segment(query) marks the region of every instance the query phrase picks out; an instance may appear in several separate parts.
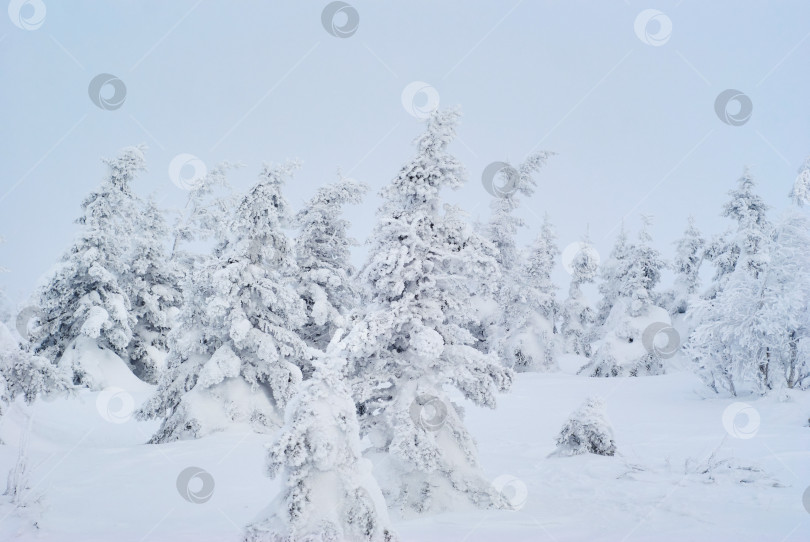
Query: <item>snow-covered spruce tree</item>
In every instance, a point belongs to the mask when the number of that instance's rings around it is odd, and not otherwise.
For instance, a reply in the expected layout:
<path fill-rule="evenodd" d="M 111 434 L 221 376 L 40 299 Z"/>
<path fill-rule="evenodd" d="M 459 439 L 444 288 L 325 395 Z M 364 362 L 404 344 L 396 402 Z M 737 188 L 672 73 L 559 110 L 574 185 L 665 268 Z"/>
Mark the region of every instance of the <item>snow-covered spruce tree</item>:
<path fill-rule="evenodd" d="M 396 540 L 391 527 L 384 498 L 372 472 L 371 462 L 362 457 L 359 428 L 355 405 L 343 375 L 346 361 L 337 344 L 342 331 L 338 330 L 325 355 L 321 354 L 314 362 L 315 370 L 313 377 L 303 383 L 298 393 L 286 409 L 285 424 L 269 451 L 268 470 L 270 476 L 275 477 L 282 473 L 284 489 L 256 522 L 248 526 L 245 542 L 289 542 L 303 540 L 365 541 L 386 542 Z"/>
<path fill-rule="evenodd" d="M 763 278 L 764 284 L 758 309 L 763 313 L 759 317 L 769 326 L 764 351 L 764 359 L 758 366 L 759 375 L 769 390 L 783 387 L 805 389 L 810 386 L 810 359 L 807 355 L 807 348 L 810 344 L 810 248 L 810 221 L 805 214 L 795 208 L 789 208 L 776 226 L 768 270 Z"/>
<path fill-rule="evenodd" d="M 11 404 L 17 396 L 23 396 L 26 403 L 31 403 L 39 396 L 54 392 L 63 391 L 69 388 L 72 375 L 53 364 L 47 359 L 32 353 L 30 345 L 24 339 L 22 344 L 10 331 L 4 323 L 0 320 L 0 417 L 2 417 L 6 406 Z M 7 272 L 6 268 L 0 266 L 0 272 Z M 0 244 L 4 239 L 0 238 Z"/>
<path fill-rule="evenodd" d="M 588 364 L 580 371 L 595 377 L 656 375 L 664 372 L 662 352 L 645 343 L 644 334 L 652 324 L 671 326 L 670 316 L 667 310 L 659 306 L 660 301 L 655 289 L 661 277 L 662 270 L 666 265 L 659 252 L 651 246 L 652 239 L 648 231 L 650 219 L 642 216 L 643 224 L 636 243 L 628 247 L 629 255 L 626 261 L 626 270 L 618 284 L 618 296 L 607 319 L 599 332 L 602 342 Z M 667 344 L 665 349 L 676 348 L 680 345 Z M 668 342 L 672 340 L 668 335 Z"/>
<path fill-rule="evenodd" d="M 155 393 L 138 412 L 140 418 L 164 418 L 151 442 L 163 442 L 185 438 L 195 438 L 238 422 L 249 422 L 257 432 L 280 424 L 282 412 L 302 378 L 302 367 L 309 367 L 310 350 L 294 330 L 305 323 L 304 303 L 295 291 L 291 278 L 294 271 L 293 247 L 282 229 L 289 221 L 288 204 L 280 192 L 284 181 L 298 165 L 290 163 L 277 167 L 265 166 L 257 182 L 242 199 L 228 228 L 229 236 L 210 265 L 196 271 L 192 278 L 195 288 L 189 288 L 178 321 L 178 329 L 170 336 L 167 366 Z"/>
<path fill-rule="evenodd" d="M 590 242 L 587 235 L 581 244 L 582 249 L 577 252 L 571 262 L 571 279 L 568 296 L 562 306 L 562 315 L 560 329 L 565 352 L 590 357 L 591 351 L 592 327 L 594 324 L 594 312 L 581 289 L 582 285 L 593 282 L 598 272 L 598 264 L 594 252 L 588 249 Z"/>
<path fill-rule="evenodd" d="M 754 276 L 758 275 L 764 264 L 759 260 L 763 252 L 759 247 L 767 243 L 773 229 L 767 218 L 768 207 L 759 195 L 754 193 L 755 182 L 749 169 L 745 168 L 743 174 L 737 181 L 737 188 L 729 192 L 730 200 L 724 205 L 722 216 L 732 219 L 736 223 L 735 228 L 714 239 L 707 249 L 706 257 L 715 265 L 715 276 L 704 298 L 713 299 L 721 292 L 732 273 L 740 263 Z M 747 254 L 741 263 L 740 259 L 743 251 Z"/>
<path fill-rule="evenodd" d="M 0 417 L 4 413 L 5 407 L 13 402 L 17 396 L 22 396 L 27 403 L 31 403 L 39 396 L 54 392 L 64 391 L 69 388 L 72 375 L 51 363 L 48 359 L 34 354 L 27 349 L 27 345 L 20 345 L 5 325 L 0 322 Z"/>
<path fill-rule="evenodd" d="M 373 446 L 369 453 L 388 502 L 404 512 L 422 512 L 445 509 L 454 501 L 471 501 L 483 507 L 502 502 L 480 473 L 474 441 L 463 424 L 461 408 L 450 400 L 445 387 L 452 386 L 477 405 L 495 407 L 495 394 L 509 388 L 513 374 L 492 355 L 486 355 L 472 346 L 474 339 L 467 328 L 473 315 L 465 274 L 480 255 L 469 251 L 463 236 L 470 231 L 461 226 L 457 209 L 446 207 L 441 211 L 440 189 L 461 187 L 464 174 L 463 167 L 446 149 L 453 139 L 459 113 L 455 110 L 435 112 L 427 122 L 426 131 L 416 140 L 417 154 L 381 193 L 384 200 L 370 242 L 369 260 L 359 276 L 368 291 L 362 314 L 346 339 L 349 369 L 363 433 L 369 436 Z"/>
<path fill-rule="evenodd" d="M 136 375 L 147 383 L 157 383 L 159 374 L 162 370 L 167 347 L 166 340 L 172 326 L 173 318 L 181 304 L 180 279 L 177 267 L 169 260 L 165 244 L 168 230 L 163 214 L 157 207 L 153 200 L 149 199 L 142 206 L 141 211 L 136 217 L 129 265 L 121 281 L 130 298 L 131 308 L 136 320 L 132 340 L 128 349 L 130 362 Z"/>
<path fill-rule="evenodd" d="M 597 308 L 595 319 L 596 326 L 602 326 L 607 319 L 615 302 L 622 294 L 621 288 L 626 280 L 626 276 L 629 272 L 632 248 L 628 243 L 627 235 L 623 221 L 621 228 L 607 261 L 601 265 L 600 274 L 600 281 L 598 289 L 601 296 Z"/>
<path fill-rule="evenodd" d="M 807 158 L 803 164 L 799 171 L 791 192 L 790 197 L 793 202 L 800 207 L 806 204 L 810 203 L 810 158 Z"/>
<path fill-rule="evenodd" d="M 772 227 L 767 218 L 768 207 L 760 197 L 752 191 L 756 183 L 747 167 L 738 182 L 738 188 L 730 192 L 731 199 L 724 207 L 723 216 L 733 219 L 737 224 L 737 232 L 734 240 L 740 251 L 740 256 L 736 263 L 735 268 L 741 266 L 747 272 L 756 278 L 767 264 L 767 248 L 772 232 Z"/>
<path fill-rule="evenodd" d="M 82 203 L 83 214 L 77 221 L 82 227 L 72 247 L 50 277 L 40 289 L 37 302 L 41 315 L 38 326 L 32 335 L 32 343 L 36 352 L 56 363 L 77 338 L 84 337 L 126 359 L 135 321 L 129 297 L 119 281 L 127 266 L 124 244 L 132 230 L 133 198 L 129 184 L 145 166 L 143 147 L 127 147 L 115 159 L 104 160 L 109 167 L 109 173 L 98 189 L 90 194 Z M 86 374 L 80 365 L 72 367 L 75 382 L 94 387 L 94 383 L 86 380 Z M 81 355 L 73 358 L 80 361 Z"/>
<path fill-rule="evenodd" d="M 522 284 L 522 291 L 517 289 L 518 284 L 514 284 L 514 304 L 508 310 L 511 315 L 511 323 L 514 327 L 511 331 L 508 342 L 508 352 L 514 354 L 514 367 L 516 371 L 537 370 L 549 370 L 555 367 L 561 346 L 557 326 L 557 322 L 561 309 L 556 297 L 556 287 L 551 278 L 551 273 L 559 253 L 554 229 L 546 215 L 539 235 L 528 250 L 521 266 L 515 274 Z"/>
<path fill-rule="evenodd" d="M 731 199 L 724 207 L 723 216 L 733 219 L 737 223 L 736 230 L 724 236 L 721 243 L 709 248 L 709 257 L 714 261 L 716 268 L 715 278 L 703 301 L 697 304 L 691 315 L 694 327 L 689 340 L 689 350 L 697 366 L 698 375 L 716 392 L 724 390 L 736 396 L 740 384 L 752 384 L 757 391 L 764 393 L 768 388 L 767 380 L 759 369 L 752 370 L 751 363 L 743 363 L 742 356 L 750 360 L 764 352 L 758 350 L 746 351 L 762 341 L 756 336 L 764 332 L 756 318 L 764 279 L 763 274 L 769 263 L 773 249 L 773 227 L 767 219 L 768 206 L 753 192 L 754 181 L 747 167 L 735 190 L 730 192 Z M 728 333 L 740 325 L 739 336 L 731 337 Z M 760 358 L 753 364 L 760 365 L 766 362 Z"/>
<path fill-rule="evenodd" d="M 343 207 L 347 204 L 359 204 L 368 187 L 348 178 L 341 178 L 339 182 L 319 188 L 317 193 L 295 217 L 294 222 L 299 230 L 295 248 L 299 275 L 298 287 L 307 309 L 307 321 L 299 331 L 303 339 L 312 347 L 323 350 L 338 328 L 348 329 L 347 314 L 358 302 L 358 290 L 355 284 L 355 270 L 350 261 L 350 247 L 357 243 L 346 234 L 350 223 L 342 217 Z"/>
<path fill-rule="evenodd" d="M 525 226 L 525 221 L 513 214 L 520 204 L 521 197 L 529 197 L 534 193 L 536 182 L 534 175 L 554 153 L 543 151 L 532 154 L 516 168 L 502 168 L 499 173 L 506 177 L 504 186 L 509 187 L 491 201 L 491 218 L 484 232 L 494 251 L 493 256 L 501 274 L 494 278 L 493 294 L 498 309 L 494 319 L 494 325 L 487 330 L 486 337 L 487 347 L 497 352 L 508 367 L 523 370 L 540 367 L 545 347 L 537 348 L 529 344 L 521 345 L 535 317 L 526 294 L 525 276 L 526 266 L 524 255 L 517 247 L 516 236 L 518 228 Z"/>
<path fill-rule="evenodd" d="M 705 255 L 706 242 L 695 224 L 694 218 L 690 216 L 688 224 L 683 236 L 677 243 L 676 255 L 674 261 L 674 268 L 675 278 L 669 306 L 669 314 L 685 314 L 697 293 L 700 286 L 700 279 L 699 275 L 700 267 Z"/>
<path fill-rule="evenodd" d="M 649 217 L 642 216 L 643 224 L 638 237 L 638 242 L 632 247 L 628 273 L 625 277 L 626 281 L 621 288 L 623 296 L 629 297 L 629 316 L 638 317 L 645 313 L 649 307 L 655 304 L 657 296 L 654 291 L 660 281 L 662 270 L 668 266 L 657 250 L 651 246 L 652 238 L 648 231 L 651 221 Z"/>
<path fill-rule="evenodd" d="M 588 453 L 607 456 L 613 456 L 617 452 L 613 434 L 613 430 L 606 416 L 604 403 L 602 399 L 597 397 L 591 397 L 586 400 L 570 417 L 561 430 L 557 438 L 557 449 L 552 455 L 570 456 Z"/>
<path fill-rule="evenodd" d="M 708 287 L 701 296 L 704 299 L 714 299 L 724 287 L 726 282 L 736 266 L 737 259 L 739 258 L 740 247 L 734 241 L 734 229 L 728 229 L 722 233 L 714 235 L 707 245 L 704 254 L 705 259 L 713 264 L 714 270 L 714 275 Z"/>
<path fill-rule="evenodd" d="M 227 161 L 211 169 L 206 175 L 195 181 L 189 191 L 184 209 L 180 211 L 173 228 L 173 239 L 169 257 L 179 271 L 185 274 L 208 264 L 212 256 L 212 251 L 194 252 L 189 250 L 188 245 L 193 244 L 206 246 L 212 242 L 216 245 L 224 243 L 227 237 L 227 229 L 221 226 L 230 222 L 233 210 L 238 201 L 232 192 L 226 176 L 228 171 L 238 166 Z"/>
<path fill-rule="evenodd" d="M 728 392 L 734 396 L 747 390 L 763 394 L 775 388 L 807 387 L 810 383 L 810 365 L 802 354 L 802 347 L 808 343 L 807 307 L 810 302 L 810 258 L 806 252 L 810 242 L 810 223 L 797 209 L 791 209 L 774 229 L 773 238 L 765 246 L 761 241 L 757 246 L 757 258 L 752 258 L 743 250 L 740 255 L 740 261 L 754 260 L 762 265 L 754 275 L 751 267 L 739 266 L 734 270 L 717 298 L 703 301 L 695 310 L 695 318 L 700 322 L 690 337 L 690 350 L 698 365 L 698 374 L 716 392 Z"/>

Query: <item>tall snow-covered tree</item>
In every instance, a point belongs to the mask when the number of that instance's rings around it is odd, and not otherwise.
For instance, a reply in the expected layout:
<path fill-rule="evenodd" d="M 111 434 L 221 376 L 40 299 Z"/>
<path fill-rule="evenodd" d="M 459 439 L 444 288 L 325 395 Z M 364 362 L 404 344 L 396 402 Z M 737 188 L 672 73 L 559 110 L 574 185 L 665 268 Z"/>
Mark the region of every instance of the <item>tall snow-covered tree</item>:
<path fill-rule="evenodd" d="M 810 383 L 810 365 L 801 353 L 810 336 L 808 329 L 807 308 L 810 301 L 810 258 L 806 252 L 810 242 L 810 224 L 805 216 L 796 210 L 790 210 L 774 229 L 772 238 L 766 241 L 759 238 L 757 245 L 747 245 L 757 251 L 755 257 L 748 256 L 745 246 L 740 254 L 740 261 L 757 261 L 757 266 L 737 266 L 716 298 L 703 301 L 694 311 L 698 323 L 690 338 L 689 348 L 698 366 L 698 373 L 713 390 L 736 395 L 746 390 L 764 394 L 775 388 L 807 387 Z"/>
<path fill-rule="evenodd" d="M 666 265 L 660 254 L 651 244 L 652 239 L 648 231 L 651 220 L 647 217 L 642 217 L 643 224 L 636 243 L 627 247 L 628 257 L 625 261 L 626 268 L 618 281 L 617 295 L 610 312 L 599 333 L 602 342 L 589 363 L 580 371 L 596 377 L 621 376 L 634 376 L 660 374 L 664 372 L 662 351 L 645 342 L 645 335 L 652 324 L 670 327 L 671 321 L 667 310 L 661 307 L 660 297 L 655 290 L 660 279 L 662 270 Z M 678 348 L 680 344 L 667 344 L 666 348 Z"/>
<path fill-rule="evenodd" d="M 621 289 L 628 273 L 631 260 L 631 247 L 628 243 L 627 234 L 623 222 L 613 248 L 607 260 L 600 267 L 600 282 L 598 289 L 601 296 L 597 308 L 595 322 L 597 326 L 603 325 L 615 303 L 622 293 Z"/>
<path fill-rule="evenodd" d="M 509 319 L 511 326 L 509 336 L 505 342 L 507 355 L 514 356 L 514 367 L 516 371 L 537 370 L 548 370 L 556 366 L 560 346 L 557 323 L 561 309 L 556 297 L 556 288 L 550 276 L 559 254 L 554 229 L 546 214 L 540 233 L 526 254 L 519 269 L 514 273 L 517 280 L 511 288 L 514 293 L 512 306 L 508 308 Z"/>
<path fill-rule="evenodd" d="M 770 354 L 764 338 L 771 323 L 761 320 L 763 295 L 765 291 L 766 269 L 770 269 L 774 251 L 774 229 L 767 218 L 768 206 L 753 190 L 755 185 L 751 172 L 746 168 L 735 189 L 729 193 L 731 198 L 724 206 L 722 215 L 736 222 L 736 229 L 723 236 L 720 241 L 709 247 L 708 256 L 715 264 L 716 272 L 714 280 L 702 303 L 697 304 L 691 316 L 694 326 L 689 341 L 689 350 L 697 365 L 698 373 L 711 388 L 718 392 L 726 391 L 736 396 L 739 386 L 750 387 L 764 393 L 771 385 L 766 375 Z"/>
<path fill-rule="evenodd" d="M 700 284 L 700 267 L 705 255 L 706 242 L 696 225 L 694 218 L 690 216 L 688 224 L 683 236 L 677 243 L 676 254 L 673 265 L 675 277 L 669 305 L 670 314 L 685 314 L 693 299 L 697 294 Z"/>
<path fill-rule="evenodd" d="M 768 244 L 772 228 L 767 218 L 768 207 L 764 202 L 761 197 L 753 192 L 755 183 L 751 172 L 746 168 L 742 176 L 738 181 L 738 188 L 730 192 L 731 199 L 724 207 L 723 216 L 733 219 L 737 224 L 737 230 L 735 241 L 740 250 L 740 257 L 736 263 L 735 268 L 741 265 L 745 271 L 756 277 L 761 273 L 766 264 L 765 248 Z"/>
<path fill-rule="evenodd" d="M 38 303 L 41 313 L 40 323 L 31 336 L 35 351 L 56 363 L 75 339 L 82 336 L 95 340 L 99 347 L 107 348 L 126 360 L 128 346 L 132 338 L 132 331 L 136 322 L 128 295 L 119 280 L 127 269 L 126 238 L 132 231 L 132 197 L 130 183 L 145 166 L 142 147 L 127 147 L 116 158 L 105 161 L 110 171 L 99 188 L 91 193 L 82 203 L 83 214 L 77 221 L 82 227 L 73 245 L 54 272 L 39 290 Z M 75 382 L 93 386 L 93 382 L 86 381 L 84 369 L 78 365 L 73 368 Z"/>
<path fill-rule="evenodd" d="M 626 276 L 626 281 L 622 286 L 622 295 L 629 298 L 629 315 L 633 317 L 640 316 L 650 306 L 656 304 L 657 298 L 654 289 L 660 281 L 662 270 L 668 267 L 657 249 L 651 246 L 652 238 L 649 233 L 650 219 L 642 216 L 643 225 L 638 237 L 638 241 L 631 249 L 631 261 L 629 265 L 629 272 Z"/>
<path fill-rule="evenodd" d="M 554 153 L 543 151 L 532 154 L 516 168 L 504 167 L 498 173 L 505 177 L 504 184 L 509 188 L 491 200 L 491 221 L 485 226 L 485 234 L 494 250 L 493 255 L 500 272 L 498 276 L 490 279 L 494 281 L 493 295 L 498 309 L 493 325 L 487 330 L 487 340 L 490 348 L 497 351 L 507 366 L 524 369 L 530 365 L 534 365 L 534 360 L 526 360 L 527 356 L 532 357 L 532 353 L 526 351 L 529 345 L 521 349 L 521 336 L 524 332 L 530 312 L 525 286 L 525 275 L 526 265 L 523 255 L 517 246 L 516 237 L 518 229 L 525 226 L 525 221 L 514 214 L 519 205 L 522 197 L 529 197 L 534 193 L 537 182 L 534 176 Z"/>
<path fill-rule="evenodd" d="M 362 457 L 359 426 L 355 406 L 343 374 L 346 362 L 338 346 L 339 330 L 328 347 L 326 356 L 322 354 L 313 362 L 316 368 L 312 378 L 304 382 L 299 392 L 287 407 L 285 424 L 268 453 L 268 472 L 273 478 L 282 473 L 284 489 L 254 523 L 247 527 L 246 542 L 268 542 L 310 540 L 389 542 L 396 539 L 391 527 L 384 498 L 372 472 L 371 462 Z"/>
<path fill-rule="evenodd" d="M 178 320 L 178 330 L 171 338 L 166 370 L 155 393 L 139 411 L 140 418 L 164 418 L 151 442 L 162 442 L 184 438 L 194 438 L 237 422 L 249 422 L 258 432 L 280 424 L 282 412 L 302 378 L 302 367 L 309 367 L 310 350 L 295 331 L 305 321 L 304 302 L 296 292 L 291 278 L 295 272 L 293 246 L 282 229 L 289 221 L 288 204 L 280 192 L 284 181 L 298 165 L 292 163 L 277 167 L 265 166 L 257 182 L 242 199 L 229 226 L 229 236 L 211 265 L 196 272 L 193 278 L 198 287 L 190 291 Z"/>
<path fill-rule="evenodd" d="M 464 236 L 469 232 L 459 222 L 457 209 L 441 207 L 440 190 L 463 185 L 464 168 L 446 149 L 456 134 L 457 110 L 436 111 L 428 120 L 425 132 L 416 139 L 417 154 L 381 193 L 384 200 L 370 243 L 369 260 L 360 275 L 368 297 L 363 313 L 346 339 L 350 374 L 363 432 L 374 445 L 369 454 L 391 476 L 379 480 L 390 504 L 404 511 L 421 512 L 446 508 L 452 500 L 472 501 L 484 507 L 502 502 L 480 473 L 475 445 L 462 420 L 462 409 L 450 400 L 446 387 L 452 386 L 477 405 L 494 407 L 496 393 L 510 388 L 512 372 L 500 364 L 494 355 L 486 355 L 472 346 L 474 339 L 468 328 L 472 314 L 464 267 L 476 261 L 478 254 L 470 253 Z"/>
<path fill-rule="evenodd" d="M 766 244 L 772 229 L 767 217 L 768 207 L 759 195 L 754 193 L 755 182 L 750 171 L 747 167 L 737 182 L 737 188 L 729 192 L 730 200 L 724 205 L 722 215 L 734 221 L 736 225 L 733 229 L 714 239 L 707 248 L 706 257 L 715 265 L 715 276 L 704 298 L 714 299 L 724 287 L 734 270 L 740 265 L 756 278 L 764 264 L 760 260 L 763 251 L 759 248 Z M 741 261 L 742 253 L 747 254 Z"/>
<path fill-rule="evenodd" d="M 308 345 L 318 349 L 324 349 L 337 329 L 348 327 L 347 316 L 349 311 L 355 307 L 358 301 L 358 290 L 355 284 L 355 270 L 350 261 L 350 247 L 357 243 L 346 234 L 350 223 L 342 217 L 343 207 L 347 204 L 359 204 L 368 187 L 351 179 L 341 178 L 339 182 L 319 188 L 317 193 L 295 217 L 295 225 L 300 229 L 296 242 L 296 257 L 299 275 L 299 290 L 306 304 L 307 320 L 299 332 Z"/>
<path fill-rule="evenodd" d="M 810 359 L 807 355 L 807 348 L 810 344 L 810 254 L 810 220 L 798 209 L 790 208 L 785 213 L 775 229 L 768 269 L 763 277 L 763 284 L 760 302 L 758 306 L 761 320 L 769 326 L 762 362 L 758 366 L 758 370 L 767 389 L 783 388 L 810 388 Z"/>
<path fill-rule="evenodd" d="M 131 308 L 136 320 L 132 340 L 129 346 L 129 358 L 136 375 L 147 382 L 156 383 L 162 369 L 167 347 L 166 340 L 172 326 L 173 318 L 181 303 L 178 268 L 169 260 L 166 248 L 168 230 L 164 217 L 151 198 L 143 204 L 141 211 L 135 219 L 135 229 L 133 233 L 130 263 L 121 281 L 130 298 Z"/>
<path fill-rule="evenodd" d="M 590 248 L 590 242 L 587 235 L 581 243 L 581 249 L 577 251 L 571 262 L 571 279 L 568 296 L 563 304 L 560 331 L 564 344 L 564 352 L 590 357 L 591 353 L 591 341 L 595 317 L 594 312 L 581 289 L 582 285 L 593 282 L 598 272 L 598 261 L 595 254 Z"/>

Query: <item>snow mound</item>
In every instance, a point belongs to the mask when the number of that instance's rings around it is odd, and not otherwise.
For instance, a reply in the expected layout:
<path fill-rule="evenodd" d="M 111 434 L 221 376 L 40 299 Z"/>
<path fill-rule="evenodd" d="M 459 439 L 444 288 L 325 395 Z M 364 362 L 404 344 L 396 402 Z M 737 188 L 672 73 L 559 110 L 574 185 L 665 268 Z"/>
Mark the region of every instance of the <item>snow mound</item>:
<path fill-rule="evenodd" d="M 131 393 L 148 392 L 152 387 L 135 376 L 125 362 L 118 356 L 110 350 L 99 347 L 94 340 L 88 337 L 79 336 L 71 345 L 60 359 L 58 365 L 63 368 L 72 370 L 74 375 L 79 375 L 84 383 L 92 390 L 101 390 L 112 387 L 124 389 Z"/>

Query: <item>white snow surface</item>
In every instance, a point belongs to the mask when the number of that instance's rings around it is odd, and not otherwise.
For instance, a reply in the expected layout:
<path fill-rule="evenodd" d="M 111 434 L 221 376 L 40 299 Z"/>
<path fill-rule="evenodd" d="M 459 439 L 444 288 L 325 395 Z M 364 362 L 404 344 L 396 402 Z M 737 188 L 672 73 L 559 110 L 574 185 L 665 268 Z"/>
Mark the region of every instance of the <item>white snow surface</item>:
<path fill-rule="evenodd" d="M 488 477 L 514 505 L 515 510 L 465 511 L 404 520 L 393 515 L 394 525 L 402 541 L 660 541 L 709 540 L 719 542 L 810 540 L 810 514 L 802 506 L 802 495 L 810 482 L 810 394 L 797 392 L 789 396 L 724 398 L 710 395 L 692 373 L 678 370 L 656 377 L 590 378 L 573 374 L 586 360 L 568 355 L 561 360 L 562 373 L 519 373 L 511 393 L 501 396 L 497 410 L 485 410 L 466 405 L 468 427 L 479 443 L 480 459 Z M 73 397 L 63 396 L 25 406 L 21 399 L 10 406 L 0 425 L 0 480 L 14 466 L 24 429 L 30 425 L 29 463 L 31 506 L 14 509 L 5 497 L 0 498 L 0 540 L 102 542 L 115 541 L 239 541 L 245 527 L 276 498 L 284 480 L 265 477 L 265 446 L 273 436 L 253 433 L 247 424 L 237 424 L 204 438 L 158 445 L 144 444 L 160 424 L 102 415 L 100 392 L 84 389 Z M 586 454 L 573 457 L 551 457 L 560 426 L 588 396 L 602 396 L 615 431 L 618 453 L 614 458 Z M 131 379 L 104 355 L 83 364 L 98 370 L 94 377 L 100 388 L 123 390 L 139 406 L 154 388 Z M 204 503 L 185 501 L 177 489 L 178 475 L 190 466 L 206 470 L 215 481 L 212 496 Z M 747 403 L 760 415 L 759 426 L 752 438 L 734 438 L 724 427 L 724 413 L 731 404 Z M 195 493 L 203 482 L 192 478 L 189 487 Z M 736 424 L 746 426 L 744 416 Z"/>

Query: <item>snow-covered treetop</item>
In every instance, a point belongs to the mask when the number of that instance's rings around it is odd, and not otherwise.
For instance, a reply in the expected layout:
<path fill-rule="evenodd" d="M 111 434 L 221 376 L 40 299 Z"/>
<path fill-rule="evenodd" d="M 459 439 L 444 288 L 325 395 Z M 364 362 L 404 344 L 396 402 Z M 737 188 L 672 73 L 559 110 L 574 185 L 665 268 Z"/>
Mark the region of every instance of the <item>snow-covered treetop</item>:
<path fill-rule="evenodd" d="M 592 282 L 596 276 L 598 272 L 599 261 L 595 252 L 591 250 L 579 250 L 571 261 L 571 267 L 572 283 L 580 284 Z M 589 237 L 586 233 L 582 241 L 584 246 L 590 246 L 591 242 Z"/>
<path fill-rule="evenodd" d="M 109 166 L 110 170 L 108 178 L 110 183 L 117 188 L 129 194 L 130 189 L 130 182 L 136 177 L 139 172 L 146 170 L 146 163 L 144 153 L 147 148 L 145 144 L 135 146 L 131 146 L 121 149 L 116 157 L 111 159 L 103 159 L 103 162 Z"/>
<path fill-rule="evenodd" d="M 753 189 L 756 184 L 749 168 L 745 167 L 743 174 L 737 181 L 738 185 L 737 189 L 730 191 L 731 200 L 724 205 L 723 212 L 723 216 L 731 218 L 738 222 L 740 230 L 754 226 L 766 227 L 767 223 L 767 213 L 769 206 L 765 204 L 761 197 L 753 193 Z"/>
<path fill-rule="evenodd" d="M 349 258 L 350 246 L 356 242 L 345 234 L 350 226 L 349 222 L 341 217 L 344 204 L 359 204 L 369 186 L 351 179 L 342 177 L 337 183 L 326 185 L 319 188 L 314 198 L 294 216 L 294 223 L 300 230 L 296 247 L 298 254 L 299 266 L 309 268 L 331 261 L 347 262 Z"/>
<path fill-rule="evenodd" d="M 231 188 L 226 177 L 226 172 L 240 166 L 229 162 L 223 162 L 208 171 L 206 175 L 195 182 L 189 191 L 184 210 L 180 212 L 174 227 L 174 239 L 171 252 L 172 260 L 179 255 L 181 244 L 193 241 L 205 241 L 212 238 L 219 242 L 223 242 L 228 230 L 221 225 L 229 220 L 235 199 L 231 192 Z M 218 190 L 226 190 L 226 195 L 217 197 L 213 195 Z M 193 262 L 193 256 L 189 261 L 190 266 Z"/>
<path fill-rule="evenodd" d="M 380 196 L 388 202 L 378 211 L 381 216 L 392 215 L 396 217 L 403 211 L 409 211 L 425 205 L 427 213 L 438 211 L 438 194 L 441 189 L 447 187 L 454 189 L 461 187 L 466 177 L 466 172 L 463 166 L 457 159 L 447 152 L 447 146 L 454 138 L 460 113 L 459 109 L 449 109 L 434 112 L 428 120 L 425 132 L 415 139 L 418 155 L 402 168 L 398 176 L 380 192 Z"/>
<path fill-rule="evenodd" d="M 239 204 L 234 215 L 232 231 L 232 240 L 242 245 L 241 252 L 255 264 L 290 266 L 292 248 L 288 238 L 281 229 L 289 225 L 291 217 L 288 203 L 281 193 L 284 182 L 301 164 L 297 161 L 289 161 L 276 167 L 266 163 L 259 176 L 259 182 L 252 186 Z"/>

